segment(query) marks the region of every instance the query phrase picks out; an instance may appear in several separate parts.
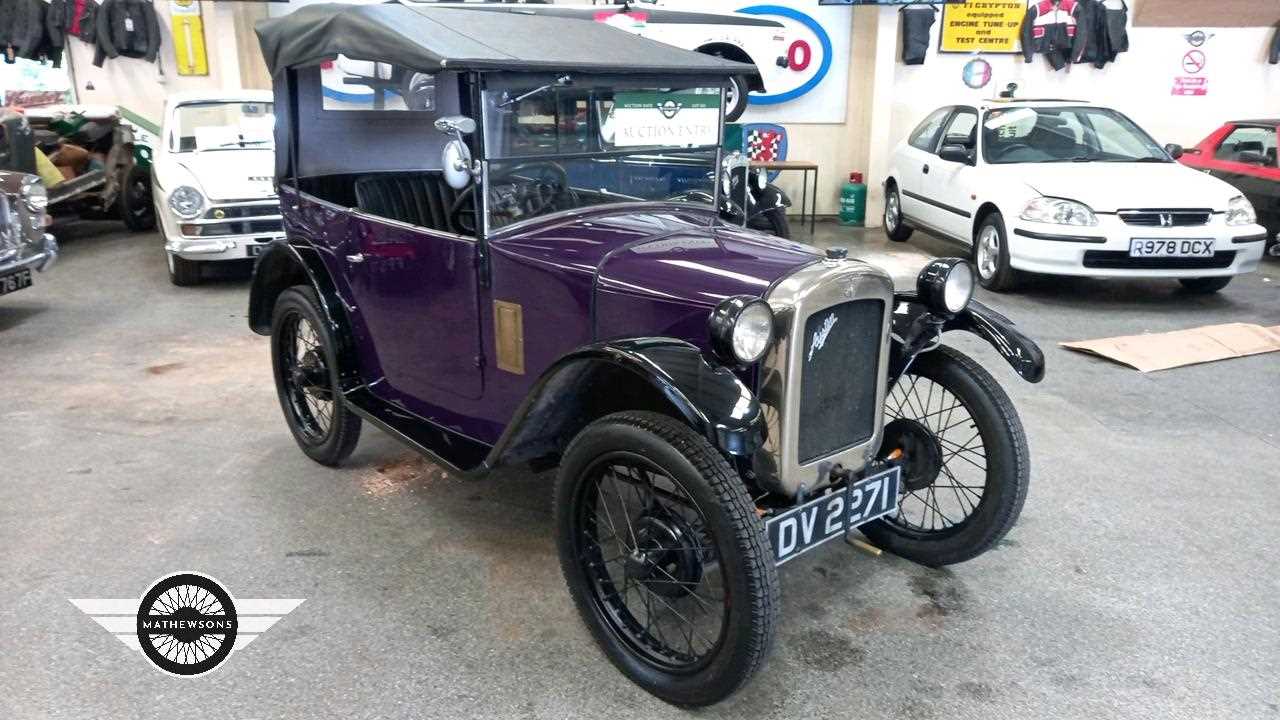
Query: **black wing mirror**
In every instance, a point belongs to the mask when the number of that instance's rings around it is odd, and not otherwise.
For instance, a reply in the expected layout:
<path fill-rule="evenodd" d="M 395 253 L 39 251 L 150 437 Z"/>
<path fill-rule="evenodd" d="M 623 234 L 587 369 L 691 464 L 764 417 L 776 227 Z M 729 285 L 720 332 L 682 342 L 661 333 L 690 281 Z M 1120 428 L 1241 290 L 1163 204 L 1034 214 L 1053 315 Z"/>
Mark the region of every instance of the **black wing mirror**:
<path fill-rule="evenodd" d="M 952 162 L 956 162 L 971 165 L 976 164 L 975 154 L 973 150 L 963 145 L 953 144 L 944 144 L 940 149 L 938 154 L 941 159 Z"/>
<path fill-rule="evenodd" d="M 1178 144 L 1171 143 L 1164 146 L 1165 151 L 1172 159 L 1176 160 L 1183 156 L 1185 152 L 1184 148 Z"/>

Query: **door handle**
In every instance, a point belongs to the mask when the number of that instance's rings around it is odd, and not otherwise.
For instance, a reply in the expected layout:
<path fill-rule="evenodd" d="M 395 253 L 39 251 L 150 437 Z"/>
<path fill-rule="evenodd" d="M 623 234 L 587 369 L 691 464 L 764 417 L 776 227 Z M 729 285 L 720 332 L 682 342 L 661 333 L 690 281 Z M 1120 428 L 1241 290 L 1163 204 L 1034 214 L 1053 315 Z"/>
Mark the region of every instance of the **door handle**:
<path fill-rule="evenodd" d="M 346 259 L 349 263 L 356 264 L 363 263 L 365 260 L 365 256 L 361 253 L 354 254 L 346 255 Z"/>
<path fill-rule="evenodd" d="M 928 174 L 930 171 L 930 166 L 927 164 L 925 164 L 922 169 L 923 174 Z"/>

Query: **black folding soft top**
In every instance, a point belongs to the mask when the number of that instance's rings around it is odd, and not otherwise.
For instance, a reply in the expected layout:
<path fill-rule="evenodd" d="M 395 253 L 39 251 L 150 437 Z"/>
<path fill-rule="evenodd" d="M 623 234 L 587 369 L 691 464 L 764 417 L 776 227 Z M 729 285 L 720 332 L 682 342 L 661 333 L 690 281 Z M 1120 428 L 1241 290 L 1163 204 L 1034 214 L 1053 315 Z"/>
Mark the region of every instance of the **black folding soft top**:
<path fill-rule="evenodd" d="M 326 3 L 303 7 L 285 16 L 260 22 L 256 28 L 266 63 L 273 76 L 288 68 L 313 65 L 340 54 L 354 59 L 390 63 L 429 73 L 447 70 L 495 70 L 519 72 L 557 71 L 618 74 L 731 76 L 752 72 L 752 66 L 662 44 L 592 20 L 516 13 L 475 12 L 463 6 L 403 5 L 396 3 L 365 5 Z"/>

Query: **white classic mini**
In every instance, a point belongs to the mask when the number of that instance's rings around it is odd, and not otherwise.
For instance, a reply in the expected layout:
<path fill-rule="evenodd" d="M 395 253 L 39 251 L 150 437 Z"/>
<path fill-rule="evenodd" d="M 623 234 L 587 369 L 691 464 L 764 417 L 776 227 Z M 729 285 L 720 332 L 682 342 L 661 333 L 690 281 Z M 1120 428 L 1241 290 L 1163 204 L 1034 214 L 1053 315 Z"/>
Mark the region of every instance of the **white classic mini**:
<path fill-rule="evenodd" d="M 1264 250 L 1265 234 L 1249 201 L 1229 184 L 1175 162 L 1183 149 L 1175 144 L 1162 147 L 1131 120 L 1115 110 L 1074 101 L 1009 100 L 981 106 L 948 106 L 931 113 L 894 152 L 885 186 L 885 230 L 891 240 L 906 241 L 914 228 L 971 244 L 980 283 L 992 291 L 1010 290 L 1022 272 L 1101 277 L 1175 277 L 1191 292 L 1214 292 L 1226 286 L 1235 275 L 1255 270 Z"/>
<path fill-rule="evenodd" d="M 167 254 L 170 279 L 177 286 L 198 284 L 202 262 L 255 258 L 270 240 L 283 236 L 282 222 L 274 187 L 273 98 L 270 91 L 240 91 L 175 93 L 167 98 L 161 134 L 153 161 L 153 195 Z"/>

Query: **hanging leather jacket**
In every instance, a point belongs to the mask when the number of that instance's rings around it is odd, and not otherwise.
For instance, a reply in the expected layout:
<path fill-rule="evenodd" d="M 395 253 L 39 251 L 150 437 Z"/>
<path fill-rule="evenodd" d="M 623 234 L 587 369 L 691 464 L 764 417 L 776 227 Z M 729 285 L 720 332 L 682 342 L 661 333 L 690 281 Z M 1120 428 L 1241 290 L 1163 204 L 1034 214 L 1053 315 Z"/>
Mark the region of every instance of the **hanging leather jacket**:
<path fill-rule="evenodd" d="M 96 0 L 51 0 L 48 10 L 47 25 L 52 33 L 53 26 L 60 28 L 64 36 L 69 35 L 74 36 L 85 42 L 92 44 L 96 42 L 97 29 L 96 22 L 98 7 Z"/>
<path fill-rule="evenodd" d="M 4 62 L 12 64 L 17 57 L 36 58 L 44 36 L 44 3 L 39 0 L 33 3 L 29 0 L 0 0 L 0 48 L 4 53 Z"/>
<path fill-rule="evenodd" d="M 107 58 L 128 57 L 154 62 L 157 58 L 161 35 L 156 11 L 149 0 L 105 0 L 97 12 L 97 50 L 95 54 L 94 65 L 101 67 Z"/>
<path fill-rule="evenodd" d="M 919 65 L 924 63 L 930 42 L 930 30 L 935 21 L 937 10 L 927 6 L 908 7 L 901 11 L 903 39 L 902 56 L 903 63 L 907 65 Z"/>
<path fill-rule="evenodd" d="M 1106 43 L 1107 62 L 1114 62 L 1119 53 L 1127 52 L 1129 48 L 1129 42 L 1127 33 L 1128 19 L 1128 8 L 1126 0 L 1119 0 L 1121 8 L 1106 7 L 1106 28 L 1107 32 Z"/>
<path fill-rule="evenodd" d="M 1035 54 L 1044 55 L 1055 70 L 1060 70 L 1072 60 L 1077 36 L 1077 13 L 1080 5 L 1077 0 L 1037 0 L 1028 7 L 1021 31 L 1022 47 L 1025 61 L 1029 63 Z"/>

